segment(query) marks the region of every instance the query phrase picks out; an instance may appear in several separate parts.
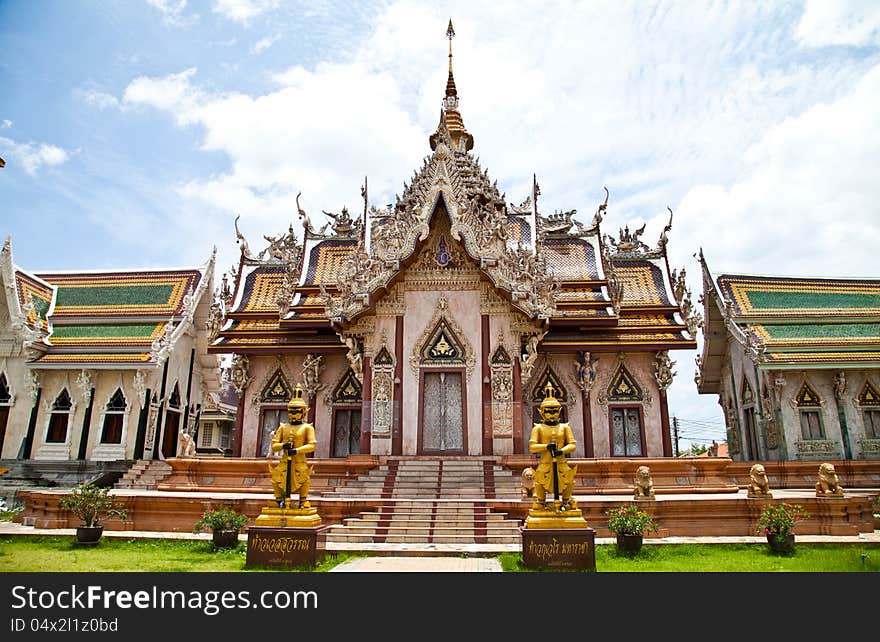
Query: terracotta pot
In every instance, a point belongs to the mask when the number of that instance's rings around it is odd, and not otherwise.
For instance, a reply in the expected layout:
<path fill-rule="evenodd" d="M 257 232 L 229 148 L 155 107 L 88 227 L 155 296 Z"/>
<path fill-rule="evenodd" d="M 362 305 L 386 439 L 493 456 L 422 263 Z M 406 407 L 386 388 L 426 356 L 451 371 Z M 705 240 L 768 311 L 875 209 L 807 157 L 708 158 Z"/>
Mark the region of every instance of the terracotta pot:
<path fill-rule="evenodd" d="M 212 536 L 214 547 L 221 548 L 228 548 L 238 546 L 238 540 L 239 530 L 233 531 L 213 531 Z"/>
<path fill-rule="evenodd" d="M 80 526 L 76 528 L 76 541 L 78 544 L 93 545 L 97 544 L 102 536 L 103 526 L 96 526 L 92 527 L 86 526 Z"/>
<path fill-rule="evenodd" d="M 643 536 L 640 534 L 617 533 L 617 544 L 618 550 L 626 552 L 637 552 L 641 549 L 643 542 Z"/>
<path fill-rule="evenodd" d="M 779 541 L 776 534 L 766 534 L 767 541 L 771 551 L 776 552 L 784 553 L 792 551 L 794 547 L 795 537 L 793 533 L 789 533 L 782 541 Z"/>

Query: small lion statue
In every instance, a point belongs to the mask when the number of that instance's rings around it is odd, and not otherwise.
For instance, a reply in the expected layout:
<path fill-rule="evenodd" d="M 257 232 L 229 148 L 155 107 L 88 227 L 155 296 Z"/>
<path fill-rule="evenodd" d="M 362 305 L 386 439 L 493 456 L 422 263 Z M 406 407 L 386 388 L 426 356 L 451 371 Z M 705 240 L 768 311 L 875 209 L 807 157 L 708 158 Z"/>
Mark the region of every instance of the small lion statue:
<path fill-rule="evenodd" d="M 763 464 L 754 464 L 750 470 L 750 484 L 748 488 L 748 498 L 772 498 L 772 494 L 769 488 L 769 481 Z"/>
<path fill-rule="evenodd" d="M 819 479 L 815 486 L 817 497 L 834 496 L 844 496 L 843 488 L 841 487 L 833 464 L 827 463 L 822 463 L 819 468 Z"/>
<path fill-rule="evenodd" d="M 655 496 L 650 470 L 648 466 L 642 465 L 637 468 L 634 480 L 634 499 L 653 499 Z"/>
<path fill-rule="evenodd" d="M 534 497 L 534 476 L 535 472 L 533 468 L 527 467 L 522 471 L 521 480 L 521 493 L 523 499 L 530 499 Z"/>

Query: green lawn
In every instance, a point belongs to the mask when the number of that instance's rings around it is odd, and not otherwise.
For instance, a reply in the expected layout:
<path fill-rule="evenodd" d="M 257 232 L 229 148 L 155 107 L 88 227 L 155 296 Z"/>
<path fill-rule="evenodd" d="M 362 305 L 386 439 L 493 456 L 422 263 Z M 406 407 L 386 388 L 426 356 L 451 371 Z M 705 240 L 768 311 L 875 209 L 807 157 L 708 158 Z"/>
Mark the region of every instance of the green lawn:
<path fill-rule="evenodd" d="M 596 564 L 598 572 L 749 572 L 758 573 L 783 572 L 880 572 L 880 544 L 858 544 L 796 543 L 794 551 L 788 554 L 771 553 L 766 543 L 749 544 L 647 544 L 636 554 L 620 553 L 614 544 L 596 546 Z M 522 566 L 519 554 L 510 553 L 499 556 L 506 572 L 542 572 Z"/>
<path fill-rule="evenodd" d="M 63 572 L 121 572 L 132 571 L 159 572 L 231 572 L 257 569 L 245 569 L 246 546 L 242 541 L 236 549 L 214 551 L 210 540 L 158 540 L 103 538 L 95 548 L 75 545 L 73 536 L 0 536 L 0 572 L 58 571 Z M 751 544 L 647 544 L 635 555 L 619 554 L 613 544 L 596 546 L 597 571 L 603 572 L 880 572 L 880 544 L 796 544 L 794 553 L 786 555 L 772 554 L 764 543 Z M 499 556 L 505 572 L 533 571 L 522 567 L 519 554 L 509 553 Z M 327 557 L 324 563 L 311 570 L 324 571 L 355 555 L 342 553 L 335 557 Z"/>
<path fill-rule="evenodd" d="M 24 572 L 47 571 L 70 572 L 123 572 L 134 571 L 157 572 L 222 572 L 268 570 L 269 569 L 245 569 L 246 545 L 241 541 L 236 549 L 214 549 L 210 540 L 164 540 L 126 539 L 103 537 L 96 547 L 76 545 L 74 536 L 0 536 L 0 572 Z M 328 556 L 324 562 L 316 567 L 303 570 L 325 571 L 353 555 L 340 554 L 334 558 Z"/>

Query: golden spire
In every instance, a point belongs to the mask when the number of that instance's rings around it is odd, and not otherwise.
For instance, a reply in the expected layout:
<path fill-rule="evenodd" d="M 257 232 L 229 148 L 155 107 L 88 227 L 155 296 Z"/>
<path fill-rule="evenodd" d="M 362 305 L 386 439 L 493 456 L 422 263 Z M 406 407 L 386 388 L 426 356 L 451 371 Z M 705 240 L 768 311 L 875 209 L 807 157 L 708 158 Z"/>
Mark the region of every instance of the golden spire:
<path fill-rule="evenodd" d="M 464 124 L 458 109 L 458 97 L 452 69 L 452 39 L 456 35 L 450 18 L 446 34 L 449 41 L 449 66 L 446 90 L 442 105 L 440 124 L 434 134 L 428 137 L 432 150 L 436 149 L 438 143 L 444 136 L 448 139 L 446 144 L 451 144 L 453 148 L 459 151 L 467 151 L 473 148 L 473 136 L 465 129 Z M 441 130 L 445 130 L 445 135 Z"/>
<path fill-rule="evenodd" d="M 446 92 L 446 96 L 456 96 L 457 94 L 453 76 L 452 59 L 452 40 L 455 35 L 454 29 L 450 18 L 446 34 L 449 41 L 449 61 L 448 78 Z"/>

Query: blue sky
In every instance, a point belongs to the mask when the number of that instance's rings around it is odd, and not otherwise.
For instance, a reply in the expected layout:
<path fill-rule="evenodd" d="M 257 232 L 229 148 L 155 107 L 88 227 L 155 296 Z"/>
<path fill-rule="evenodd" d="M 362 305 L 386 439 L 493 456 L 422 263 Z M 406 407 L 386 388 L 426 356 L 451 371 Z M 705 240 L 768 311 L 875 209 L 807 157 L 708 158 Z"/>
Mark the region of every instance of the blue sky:
<path fill-rule="evenodd" d="M 878 276 L 880 161 L 880 2 L 828 2 L 281 2 L 274 0 L 123 0 L 101 2 L 0 0 L 0 154 L 8 164 L 0 173 L 0 234 L 12 236 L 16 264 L 33 271 L 197 265 L 218 246 L 218 278 L 237 257 L 233 221 L 237 215 L 252 248 L 296 222 L 295 194 L 315 220 L 323 210 L 360 209 L 360 184 L 368 176 L 373 204 L 390 203 L 429 150 L 426 138 L 436 125 L 446 76 L 446 23 L 455 23 L 454 66 L 464 122 L 475 138 L 474 151 L 511 202 L 528 195 L 533 171 L 542 186 L 542 213 L 575 208 L 587 223 L 609 187 L 611 195 L 604 233 L 648 223 L 644 241 L 655 244 L 669 207 L 676 211 L 668 249 L 673 268 L 686 267 L 695 300 L 701 291 L 695 253 L 701 246 L 713 271 L 793 275 Z M 670 412 L 709 425 L 689 432 L 698 443 L 722 436 L 715 397 L 695 395 L 692 354 L 677 353 L 679 375 L 670 391 Z"/>

